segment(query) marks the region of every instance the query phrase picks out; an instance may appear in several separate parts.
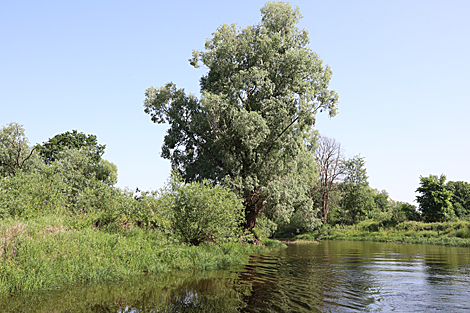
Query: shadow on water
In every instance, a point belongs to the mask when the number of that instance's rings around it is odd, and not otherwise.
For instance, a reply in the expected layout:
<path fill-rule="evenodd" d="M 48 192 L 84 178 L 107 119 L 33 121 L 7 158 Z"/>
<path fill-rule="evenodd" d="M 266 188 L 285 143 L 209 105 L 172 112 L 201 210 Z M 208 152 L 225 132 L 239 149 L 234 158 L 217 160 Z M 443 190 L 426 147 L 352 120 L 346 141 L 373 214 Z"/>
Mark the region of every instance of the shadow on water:
<path fill-rule="evenodd" d="M 420 245 L 362 242 L 326 241 L 320 244 L 294 245 L 262 255 L 251 256 L 249 263 L 238 269 L 229 271 L 179 272 L 155 275 L 145 275 L 118 282 L 89 285 L 73 286 L 59 290 L 17 294 L 0 300 L 0 312 L 393 312 L 423 312 L 433 310 L 448 312 L 470 312 L 470 250 L 466 248 Z"/>

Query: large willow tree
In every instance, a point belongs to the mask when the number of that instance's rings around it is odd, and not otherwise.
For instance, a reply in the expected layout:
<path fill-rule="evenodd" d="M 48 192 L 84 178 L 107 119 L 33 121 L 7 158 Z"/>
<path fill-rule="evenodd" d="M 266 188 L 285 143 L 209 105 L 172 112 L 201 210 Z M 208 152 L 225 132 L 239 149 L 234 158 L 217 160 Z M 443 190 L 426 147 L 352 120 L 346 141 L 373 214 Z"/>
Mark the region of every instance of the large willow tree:
<path fill-rule="evenodd" d="M 159 88 L 147 88 L 144 104 L 145 110 L 155 123 L 166 123 L 170 125 L 164 140 L 162 155 L 181 171 L 184 178 L 191 181 L 207 178 L 214 182 L 228 185 L 244 198 L 246 222 L 246 229 L 253 229 L 257 217 L 264 209 L 268 198 L 277 192 L 276 198 L 304 195 L 307 189 L 302 187 L 304 179 L 299 178 L 298 185 L 291 183 L 308 168 L 305 158 L 305 142 L 310 136 L 317 112 L 326 111 L 334 117 L 339 96 L 333 91 L 328 89 L 332 72 L 308 46 L 309 40 L 307 31 L 296 26 L 301 17 L 299 10 L 284 2 L 269 2 L 261 9 L 262 21 L 256 25 L 240 28 L 235 25 L 221 25 L 206 42 L 204 51 L 194 51 L 190 62 L 193 67 L 205 66 L 209 71 L 200 79 L 201 95 L 200 99 L 169 83 Z M 287 189 L 279 193 L 279 187 L 284 181 Z"/>

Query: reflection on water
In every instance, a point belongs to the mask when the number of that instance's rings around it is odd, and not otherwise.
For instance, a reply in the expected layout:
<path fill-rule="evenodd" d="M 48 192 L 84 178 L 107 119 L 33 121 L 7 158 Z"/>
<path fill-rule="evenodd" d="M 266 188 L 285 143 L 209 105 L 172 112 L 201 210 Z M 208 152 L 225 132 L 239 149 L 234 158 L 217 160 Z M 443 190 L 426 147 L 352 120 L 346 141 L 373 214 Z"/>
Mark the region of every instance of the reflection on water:
<path fill-rule="evenodd" d="M 19 294 L 0 299 L 0 312 L 151 312 L 238 312 L 236 308 L 241 308 L 240 295 L 244 292 L 237 282 L 238 274 L 225 271 L 197 272 L 186 271 L 168 274 L 150 275 L 143 275 L 125 281 L 99 284 L 91 286 L 73 286 L 59 290 Z"/>
<path fill-rule="evenodd" d="M 295 245 L 263 255 L 253 256 L 249 263 L 237 270 L 210 272 L 191 272 L 141 276 L 125 281 L 89 286 L 77 286 L 55 291 L 45 291 L 11 296 L 0 300 L 0 312 L 421 312 L 435 310 L 446 312 L 470 312 L 470 250 L 466 248 L 420 245 L 360 242 L 325 241 L 314 245 Z"/>

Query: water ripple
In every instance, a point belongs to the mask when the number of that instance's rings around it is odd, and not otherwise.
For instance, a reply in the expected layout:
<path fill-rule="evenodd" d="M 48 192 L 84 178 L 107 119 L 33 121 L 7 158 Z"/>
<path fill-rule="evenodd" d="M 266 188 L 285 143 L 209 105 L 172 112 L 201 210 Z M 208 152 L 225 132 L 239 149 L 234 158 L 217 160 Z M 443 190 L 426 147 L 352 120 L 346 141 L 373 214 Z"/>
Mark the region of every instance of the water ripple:
<path fill-rule="evenodd" d="M 265 255 L 252 260 L 240 274 L 241 279 L 248 277 L 253 284 L 251 295 L 245 299 L 248 305 L 243 312 L 423 312 L 431 310 L 442 310 L 448 312 L 470 312 L 469 249 L 418 245 L 405 245 L 362 242 L 324 242 L 320 245 L 304 246 L 292 246 L 274 255 Z"/>

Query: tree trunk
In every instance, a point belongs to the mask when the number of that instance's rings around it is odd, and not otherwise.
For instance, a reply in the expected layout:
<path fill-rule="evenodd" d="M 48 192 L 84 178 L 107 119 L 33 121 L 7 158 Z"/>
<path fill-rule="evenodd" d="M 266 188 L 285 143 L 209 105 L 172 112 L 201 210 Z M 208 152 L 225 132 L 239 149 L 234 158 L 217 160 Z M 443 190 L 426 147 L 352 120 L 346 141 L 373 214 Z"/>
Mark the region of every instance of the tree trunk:
<path fill-rule="evenodd" d="M 244 229 L 250 231 L 255 227 L 256 221 L 258 214 L 255 210 L 251 209 L 247 209 L 246 212 L 246 217 Z"/>
<path fill-rule="evenodd" d="M 250 233 L 256 224 L 256 220 L 258 216 L 264 209 L 264 199 L 258 194 L 253 193 L 245 195 L 244 207 L 245 205 L 245 222 L 244 229 L 250 231 Z"/>

